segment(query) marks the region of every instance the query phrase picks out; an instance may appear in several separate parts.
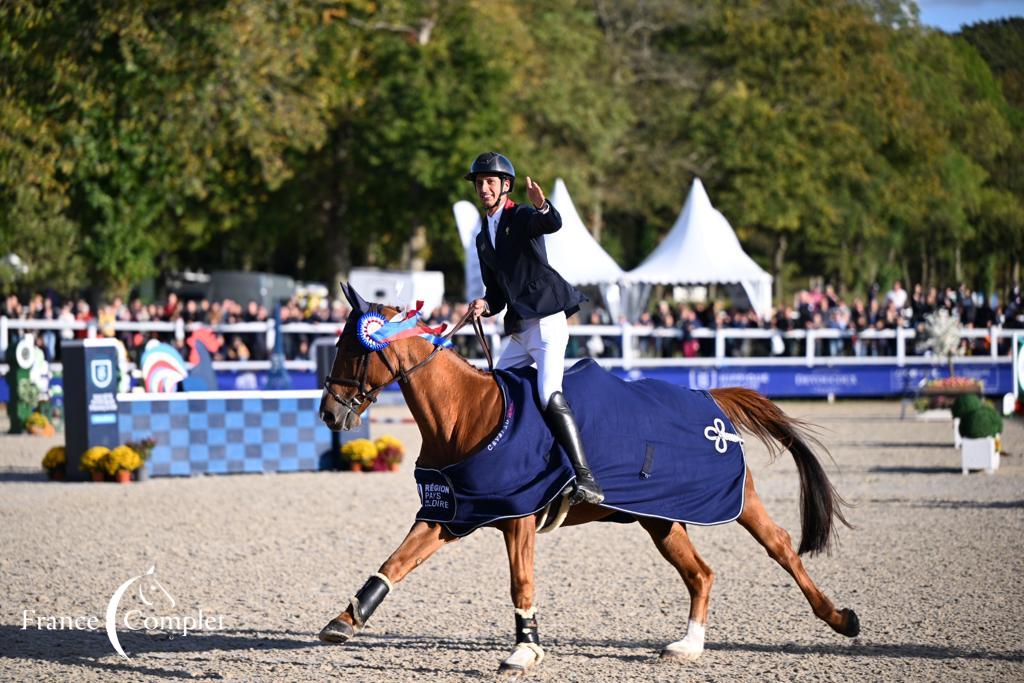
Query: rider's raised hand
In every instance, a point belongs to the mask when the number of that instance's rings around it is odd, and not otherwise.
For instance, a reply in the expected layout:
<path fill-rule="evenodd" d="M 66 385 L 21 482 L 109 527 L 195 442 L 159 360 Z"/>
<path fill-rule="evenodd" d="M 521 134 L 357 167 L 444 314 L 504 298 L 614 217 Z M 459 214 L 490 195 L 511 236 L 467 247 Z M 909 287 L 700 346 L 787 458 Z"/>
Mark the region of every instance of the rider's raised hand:
<path fill-rule="evenodd" d="M 533 182 L 529 175 L 526 179 L 527 193 L 529 199 L 535 208 L 539 209 L 543 208 L 545 201 L 545 195 L 539 184 Z"/>

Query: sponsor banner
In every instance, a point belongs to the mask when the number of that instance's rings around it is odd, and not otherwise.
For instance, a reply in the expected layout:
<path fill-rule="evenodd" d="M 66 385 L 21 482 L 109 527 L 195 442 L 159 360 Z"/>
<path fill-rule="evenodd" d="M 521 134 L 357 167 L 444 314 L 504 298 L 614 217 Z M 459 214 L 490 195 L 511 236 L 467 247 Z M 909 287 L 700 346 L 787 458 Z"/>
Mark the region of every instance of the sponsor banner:
<path fill-rule="evenodd" d="M 613 373 L 630 380 L 650 378 L 703 390 L 724 387 L 742 387 L 752 389 L 773 398 L 854 397 L 894 397 L 912 395 L 923 380 L 948 376 L 947 368 L 934 366 L 898 366 L 894 363 L 865 366 L 842 366 L 824 367 L 751 365 L 732 367 L 716 367 L 645 368 L 626 371 L 613 368 Z M 985 393 L 991 395 L 1003 394 L 1014 389 L 1011 367 L 1006 363 L 998 365 L 981 365 L 959 366 L 954 369 L 957 375 L 982 381 Z"/>

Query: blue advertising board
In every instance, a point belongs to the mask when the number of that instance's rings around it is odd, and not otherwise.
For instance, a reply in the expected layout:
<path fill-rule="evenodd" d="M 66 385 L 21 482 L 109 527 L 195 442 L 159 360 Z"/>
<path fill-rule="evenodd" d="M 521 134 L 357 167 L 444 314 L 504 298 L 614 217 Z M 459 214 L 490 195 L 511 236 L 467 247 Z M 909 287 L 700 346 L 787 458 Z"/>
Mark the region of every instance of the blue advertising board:
<path fill-rule="evenodd" d="M 116 447 L 119 442 L 117 393 L 118 383 L 118 364 L 116 341 L 108 339 L 87 339 L 63 343 L 63 379 L 67 467 L 66 472 L 67 479 L 83 479 L 88 475 L 80 467 L 81 455 L 89 448 L 95 446 Z"/>
<path fill-rule="evenodd" d="M 923 381 L 948 376 L 947 367 L 939 365 L 899 365 L 894 362 L 866 365 L 807 366 L 803 365 L 771 365 L 660 367 L 628 370 L 612 369 L 618 376 L 632 380 L 652 378 L 697 389 L 710 389 L 724 387 L 742 387 L 752 389 L 773 398 L 808 398 L 833 396 L 839 398 L 896 397 L 913 395 Z M 1000 395 L 1013 390 L 1012 369 L 1010 363 L 957 365 L 956 375 L 982 381 L 986 395 Z"/>

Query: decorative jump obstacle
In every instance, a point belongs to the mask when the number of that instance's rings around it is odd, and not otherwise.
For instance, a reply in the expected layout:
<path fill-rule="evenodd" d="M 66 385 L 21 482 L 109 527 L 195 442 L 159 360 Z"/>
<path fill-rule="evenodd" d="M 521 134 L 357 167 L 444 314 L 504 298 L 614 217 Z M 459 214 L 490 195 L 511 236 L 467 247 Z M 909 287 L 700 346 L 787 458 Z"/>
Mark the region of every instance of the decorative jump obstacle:
<path fill-rule="evenodd" d="M 342 435 L 334 434 L 316 418 L 322 392 L 318 390 L 250 391 L 206 391 L 163 393 L 117 393 L 117 342 L 105 338 L 65 343 L 65 380 L 67 479 L 88 479 L 80 464 L 81 455 L 91 446 L 113 446 L 152 437 L 156 443 L 144 467 L 148 476 L 189 476 L 203 474 L 312 471 L 337 467 L 340 443 L 369 436 L 369 420 L 358 429 Z"/>

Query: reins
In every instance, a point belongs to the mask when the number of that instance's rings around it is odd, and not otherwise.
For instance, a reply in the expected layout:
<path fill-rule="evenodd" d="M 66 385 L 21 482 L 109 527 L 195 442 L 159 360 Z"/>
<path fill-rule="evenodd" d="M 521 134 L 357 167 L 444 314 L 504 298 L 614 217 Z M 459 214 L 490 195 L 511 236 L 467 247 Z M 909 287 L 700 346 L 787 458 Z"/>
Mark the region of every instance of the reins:
<path fill-rule="evenodd" d="M 397 363 L 397 371 L 385 353 L 386 347 L 374 351 L 380 358 L 392 376 L 390 380 L 376 387 L 366 389 L 366 379 L 369 368 L 370 353 L 364 354 L 360 359 L 355 378 L 344 378 L 332 376 L 325 377 L 324 388 L 333 399 L 354 414 L 367 402 L 375 402 L 379 393 L 388 386 L 396 381 L 406 384 L 410 383 L 410 376 L 433 360 L 445 346 L 441 343 L 435 343 L 432 352 L 426 357 L 407 370 Z M 490 371 L 494 370 L 492 354 L 484 332 L 482 322 L 468 310 L 455 326 L 441 337 L 442 341 L 447 341 L 471 320 L 477 337 L 482 345 Z M 346 399 L 332 389 L 332 385 L 353 386 L 360 392 Z M 342 343 L 339 336 L 338 347 Z"/>

